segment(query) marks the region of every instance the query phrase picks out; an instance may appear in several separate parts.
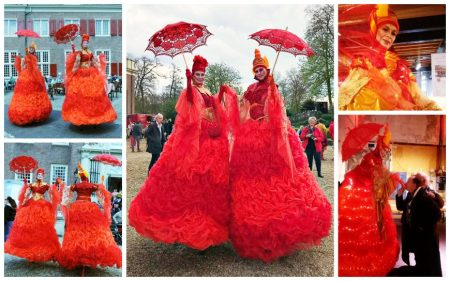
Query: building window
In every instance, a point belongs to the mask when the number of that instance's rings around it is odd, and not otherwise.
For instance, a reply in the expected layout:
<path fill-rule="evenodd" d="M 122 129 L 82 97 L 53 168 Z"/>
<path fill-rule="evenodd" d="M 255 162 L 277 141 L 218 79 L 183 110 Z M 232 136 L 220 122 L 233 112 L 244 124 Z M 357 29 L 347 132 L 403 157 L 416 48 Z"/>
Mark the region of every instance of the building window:
<path fill-rule="evenodd" d="M 109 76 L 110 74 L 110 63 L 111 59 L 110 54 L 110 50 L 96 50 L 95 53 L 96 56 L 98 56 L 103 53 L 105 55 L 105 59 L 107 63 L 106 70 L 106 75 Z"/>
<path fill-rule="evenodd" d="M 80 24 L 80 19 L 76 19 L 71 18 L 67 19 L 64 19 L 64 25 L 73 24 L 81 25 Z"/>
<path fill-rule="evenodd" d="M 95 20 L 95 36 L 110 36 L 110 20 Z"/>
<path fill-rule="evenodd" d="M 100 173 L 99 172 L 99 162 L 94 160 L 91 160 L 90 163 L 90 171 L 89 175 L 90 177 L 89 181 L 92 183 L 98 183 L 100 182 L 99 177 Z"/>
<path fill-rule="evenodd" d="M 53 184 L 55 183 L 57 178 L 59 178 L 65 183 L 67 183 L 68 177 L 67 179 L 68 166 L 66 165 L 52 164 L 51 166 L 50 183 Z"/>
<path fill-rule="evenodd" d="M 7 37 L 17 37 L 17 35 L 15 34 L 17 31 L 17 19 L 4 19 L 4 36 Z"/>
<path fill-rule="evenodd" d="M 48 37 L 49 35 L 49 20 L 47 19 L 33 19 L 33 31 L 34 31 L 40 35 L 42 37 Z"/>
<path fill-rule="evenodd" d="M 5 51 L 4 54 L 4 77 L 6 78 L 17 77 L 18 75 L 17 71 L 14 66 L 15 58 L 18 52 L 16 51 Z"/>
<path fill-rule="evenodd" d="M 44 50 L 35 51 L 37 59 L 38 65 L 38 66 L 44 77 L 49 76 L 50 74 L 50 51 Z"/>
<path fill-rule="evenodd" d="M 24 177 L 24 174 L 27 179 L 28 183 L 31 183 L 33 179 L 33 173 L 24 173 L 26 174 L 20 173 L 15 173 L 15 180 L 18 180 L 23 181 Z"/>

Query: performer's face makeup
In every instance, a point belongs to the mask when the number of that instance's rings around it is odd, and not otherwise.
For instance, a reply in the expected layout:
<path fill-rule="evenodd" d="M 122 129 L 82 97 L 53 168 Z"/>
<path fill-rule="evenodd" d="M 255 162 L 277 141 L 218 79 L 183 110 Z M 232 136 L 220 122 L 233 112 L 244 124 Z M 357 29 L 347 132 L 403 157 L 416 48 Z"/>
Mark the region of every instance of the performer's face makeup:
<path fill-rule="evenodd" d="M 193 76 L 194 82 L 194 83 L 198 85 L 202 85 L 204 84 L 205 76 L 205 72 L 201 71 L 195 71 Z"/>
<path fill-rule="evenodd" d="M 394 42 L 398 33 L 397 29 L 394 25 L 390 24 L 387 24 L 383 25 L 377 30 L 376 39 L 381 45 L 387 49 L 390 49 Z"/>
<path fill-rule="evenodd" d="M 29 53 L 33 54 L 35 51 L 34 47 L 29 47 Z"/>
<path fill-rule="evenodd" d="M 82 44 L 82 48 L 86 49 L 87 47 L 88 49 L 89 43 L 88 41 L 87 41 L 83 41 Z"/>
<path fill-rule="evenodd" d="M 43 180 L 44 176 L 43 173 L 38 173 L 36 177 L 38 180 Z"/>
<path fill-rule="evenodd" d="M 265 79 L 267 75 L 267 69 L 264 67 L 260 66 L 255 69 L 255 76 L 258 81 L 261 81 Z"/>

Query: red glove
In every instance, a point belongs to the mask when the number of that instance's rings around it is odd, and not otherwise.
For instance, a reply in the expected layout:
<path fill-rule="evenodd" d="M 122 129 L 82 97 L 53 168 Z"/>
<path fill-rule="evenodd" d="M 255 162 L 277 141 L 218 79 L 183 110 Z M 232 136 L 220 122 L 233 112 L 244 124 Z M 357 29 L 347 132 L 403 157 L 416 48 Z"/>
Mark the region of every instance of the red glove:
<path fill-rule="evenodd" d="M 193 103 L 193 97 L 192 80 L 192 74 L 190 70 L 188 69 L 186 69 L 187 87 L 187 100 L 191 103 Z"/>
<path fill-rule="evenodd" d="M 186 72 L 186 76 L 187 80 L 190 80 L 191 82 L 192 78 L 192 73 L 187 67 Z"/>
<path fill-rule="evenodd" d="M 219 101 L 222 101 L 224 93 L 229 90 L 227 89 L 229 88 L 226 84 L 223 84 L 221 87 L 218 95 Z"/>

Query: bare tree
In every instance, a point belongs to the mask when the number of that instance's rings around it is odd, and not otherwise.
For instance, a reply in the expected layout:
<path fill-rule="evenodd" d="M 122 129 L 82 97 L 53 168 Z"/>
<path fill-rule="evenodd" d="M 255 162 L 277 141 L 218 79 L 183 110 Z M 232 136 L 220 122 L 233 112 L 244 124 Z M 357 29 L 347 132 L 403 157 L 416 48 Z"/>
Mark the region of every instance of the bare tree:
<path fill-rule="evenodd" d="M 138 112 L 148 112 L 150 105 L 157 103 L 159 98 L 155 92 L 157 78 L 164 78 L 165 76 L 158 71 L 158 68 L 162 66 L 158 61 L 144 56 L 136 59 L 136 64 L 137 68 L 136 75 L 136 82 L 134 91 L 137 101 L 136 108 Z"/>
<path fill-rule="evenodd" d="M 305 37 L 306 40 L 314 51 L 315 55 L 307 59 L 302 65 L 302 70 L 301 74 L 311 96 L 315 97 L 320 96 L 327 96 L 330 111 L 333 111 L 333 99 L 334 93 L 333 89 L 334 67 L 334 29 L 333 25 L 334 19 L 334 9 L 333 5 L 315 5 L 307 8 L 307 13 L 310 19 L 308 25 Z"/>
<path fill-rule="evenodd" d="M 239 72 L 232 67 L 224 63 L 216 63 L 208 66 L 207 73 L 205 83 L 208 89 L 213 93 L 217 93 L 220 89 L 221 85 L 226 84 L 235 89 L 238 93 L 242 93 L 242 87 L 240 86 L 240 82 L 242 78 Z"/>

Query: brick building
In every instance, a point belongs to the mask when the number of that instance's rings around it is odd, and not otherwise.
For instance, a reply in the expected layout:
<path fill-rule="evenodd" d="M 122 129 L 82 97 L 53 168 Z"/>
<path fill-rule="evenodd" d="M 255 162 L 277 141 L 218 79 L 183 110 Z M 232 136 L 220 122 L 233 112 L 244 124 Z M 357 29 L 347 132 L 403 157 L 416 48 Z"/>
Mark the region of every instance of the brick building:
<path fill-rule="evenodd" d="M 53 41 L 55 32 L 64 25 L 74 23 L 79 25 L 80 35 L 85 33 L 90 35 L 90 49 L 97 55 L 104 53 L 108 63 L 106 73 L 111 76 L 122 76 L 122 6 L 113 4 L 97 5 L 45 5 L 41 4 L 31 5 L 18 5 L 6 4 L 4 8 L 4 75 L 5 79 L 16 77 L 17 73 L 13 66 L 14 62 L 13 56 L 17 54 L 23 55 L 27 46 L 33 41 L 37 44 L 36 52 L 40 69 L 44 76 L 48 77 L 65 76 L 66 55 L 71 52 L 71 44 L 57 44 Z M 42 38 L 33 38 L 19 37 L 14 33 L 22 29 L 29 29 L 38 33 Z M 80 50 L 81 35 L 74 40 L 75 48 Z"/>

